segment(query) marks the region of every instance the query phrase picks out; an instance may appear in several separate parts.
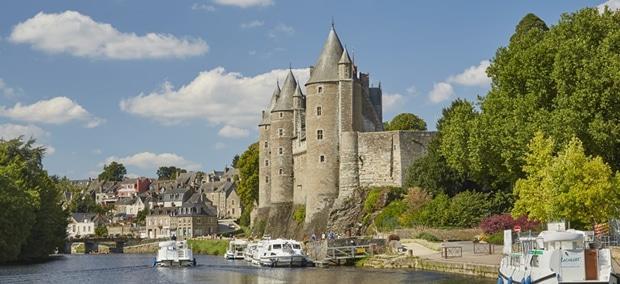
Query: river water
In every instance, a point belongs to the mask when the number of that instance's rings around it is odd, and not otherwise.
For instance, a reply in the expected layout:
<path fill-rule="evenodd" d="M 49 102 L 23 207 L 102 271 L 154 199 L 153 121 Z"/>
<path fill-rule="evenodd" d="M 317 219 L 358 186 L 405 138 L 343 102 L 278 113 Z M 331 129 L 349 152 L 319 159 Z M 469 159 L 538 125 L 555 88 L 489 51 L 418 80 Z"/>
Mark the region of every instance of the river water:
<path fill-rule="evenodd" d="M 495 283 L 491 280 L 457 275 L 425 271 L 403 270 L 383 270 L 348 267 L 313 268 L 262 268 L 249 265 L 243 261 L 226 261 L 223 257 L 209 256 L 197 256 L 197 266 L 189 268 L 152 268 L 153 255 L 113 254 L 109 255 L 67 255 L 55 260 L 39 264 L 23 265 L 0 266 L 0 283 L 165 283 L 237 283 L 241 284 L 264 283 L 332 283 L 344 284 L 349 283 L 360 284 L 373 283 Z"/>

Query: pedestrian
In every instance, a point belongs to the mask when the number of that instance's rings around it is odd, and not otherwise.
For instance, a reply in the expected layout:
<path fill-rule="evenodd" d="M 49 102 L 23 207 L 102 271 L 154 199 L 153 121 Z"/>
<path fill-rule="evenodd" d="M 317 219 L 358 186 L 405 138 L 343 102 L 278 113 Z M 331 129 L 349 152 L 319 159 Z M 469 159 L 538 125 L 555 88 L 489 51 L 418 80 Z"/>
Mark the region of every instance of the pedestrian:
<path fill-rule="evenodd" d="M 316 237 L 315 233 L 312 233 L 311 238 L 312 241 L 316 241 Z"/>

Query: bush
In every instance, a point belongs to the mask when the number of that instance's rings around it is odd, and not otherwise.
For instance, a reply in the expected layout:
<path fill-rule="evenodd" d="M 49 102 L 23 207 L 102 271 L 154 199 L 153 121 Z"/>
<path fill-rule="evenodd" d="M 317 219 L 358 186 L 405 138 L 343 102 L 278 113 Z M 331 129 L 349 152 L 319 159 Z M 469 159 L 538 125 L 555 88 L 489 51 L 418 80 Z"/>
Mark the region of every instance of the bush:
<path fill-rule="evenodd" d="M 432 242 L 440 242 L 441 240 L 434 235 L 427 232 L 422 232 L 415 236 L 417 237 L 414 238 L 421 239 Z"/>
<path fill-rule="evenodd" d="M 537 229 L 540 225 L 540 223 L 536 221 L 530 220 L 525 216 L 522 216 L 516 219 L 515 219 L 509 214 L 499 214 L 497 215 L 493 215 L 483 219 L 480 223 L 480 227 L 484 233 L 488 234 L 492 234 L 500 232 L 504 230 L 511 229 L 516 225 L 520 226 L 522 231 L 526 231 L 533 230 Z"/>
<path fill-rule="evenodd" d="M 496 245 L 503 245 L 504 240 L 503 237 L 503 232 L 497 232 L 487 237 L 486 241 L 489 243 Z"/>
<path fill-rule="evenodd" d="M 366 214 L 369 214 L 379 209 L 381 209 L 380 208 L 378 204 L 383 190 L 380 188 L 372 188 L 367 195 L 365 200 L 363 209 Z"/>
<path fill-rule="evenodd" d="M 299 224 L 303 223 L 305 219 L 305 205 L 300 205 L 302 206 L 296 206 L 296 207 L 293 214 L 293 219 Z"/>
<path fill-rule="evenodd" d="M 406 205 L 402 200 L 398 200 L 392 202 L 387 206 L 376 216 L 375 220 L 375 224 L 379 230 L 383 231 L 387 231 L 392 230 L 399 227 L 399 218 L 407 209 Z"/>
<path fill-rule="evenodd" d="M 388 241 L 396 240 L 394 241 L 400 241 L 400 236 L 399 236 L 395 234 L 390 234 L 388 237 Z"/>
<path fill-rule="evenodd" d="M 464 191 L 454 196 L 450 201 L 450 206 L 446 213 L 448 221 L 446 225 L 458 227 L 472 227 L 478 225 L 481 219 L 489 215 L 492 207 L 492 200 L 490 199 L 488 194 L 470 191 Z"/>

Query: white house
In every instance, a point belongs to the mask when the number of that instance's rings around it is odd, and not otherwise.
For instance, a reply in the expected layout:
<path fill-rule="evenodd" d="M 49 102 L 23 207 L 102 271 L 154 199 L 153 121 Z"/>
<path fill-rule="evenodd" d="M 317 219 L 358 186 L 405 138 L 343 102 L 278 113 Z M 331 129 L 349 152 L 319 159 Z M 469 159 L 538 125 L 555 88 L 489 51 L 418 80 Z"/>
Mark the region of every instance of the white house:
<path fill-rule="evenodd" d="M 74 213 L 69 217 L 69 221 L 67 229 L 67 233 L 69 238 L 74 238 L 77 236 L 81 236 L 81 237 L 85 236 L 94 235 L 96 226 L 94 220 L 96 214 L 92 213 Z"/>

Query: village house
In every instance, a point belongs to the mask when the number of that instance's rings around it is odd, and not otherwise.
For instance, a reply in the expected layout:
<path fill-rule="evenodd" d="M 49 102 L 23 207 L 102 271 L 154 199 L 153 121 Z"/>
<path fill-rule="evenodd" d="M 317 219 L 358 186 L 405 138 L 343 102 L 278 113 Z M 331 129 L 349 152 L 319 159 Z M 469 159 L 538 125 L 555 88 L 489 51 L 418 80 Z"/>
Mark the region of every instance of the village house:
<path fill-rule="evenodd" d="M 97 214 L 93 213 L 74 213 L 69 216 L 67 228 L 67 235 L 69 238 L 73 238 L 89 236 L 95 235 L 95 229 L 99 226 L 106 225 L 108 222 L 106 218 Z"/>
<path fill-rule="evenodd" d="M 107 181 L 99 181 L 92 183 L 89 187 L 89 192 L 93 192 L 95 196 L 95 200 L 97 204 L 108 205 L 115 204 L 118 198 L 116 193 L 119 185 L 117 182 Z"/>
<path fill-rule="evenodd" d="M 168 199 L 164 198 L 168 204 L 176 204 L 172 206 L 156 207 L 152 209 L 146 217 L 146 237 L 151 239 L 164 238 L 169 238 L 175 236 L 186 238 L 207 235 L 217 233 L 217 214 L 213 204 L 200 193 L 195 193 L 188 189 L 186 190 L 174 190 L 170 193 Z M 184 200 L 180 197 L 186 197 Z"/>
<path fill-rule="evenodd" d="M 207 175 L 207 182 L 202 184 L 199 190 L 204 193 L 209 200 L 217 207 L 217 215 L 219 219 L 238 219 L 241 215 L 241 210 L 240 199 L 236 191 L 236 184 L 234 180 L 237 173 L 237 169 L 225 167 L 225 170 L 220 172 L 214 171 Z"/>
<path fill-rule="evenodd" d="M 145 204 L 142 200 L 142 198 L 138 196 L 130 197 L 119 198 L 115 205 L 114 211 L 118 214 L 121 213 L 129 218 L 133 218 L 137 215 L 139 211 L 143 210 L 145 208 Z"/>
<path fill-rule="evenodd" d="M 181 206 L 183 202 L 187 200 L 194 192 L 190 189 L 189 188 L 179 187 L 180 188 L 169 189 L 171 190 L 166 190 L 163 195 L 163 207 L 175 207 Z"/>
<path fill-rule="evenodd" d="M 142 178 L 132 178 L 126 179 L 121 182 L 117 191 L 117 197 L 121 198 L 125 198 L 137 196 L 140 193 L 147 191 L 151 182 L 148 178 L 140 177 Z"/>

